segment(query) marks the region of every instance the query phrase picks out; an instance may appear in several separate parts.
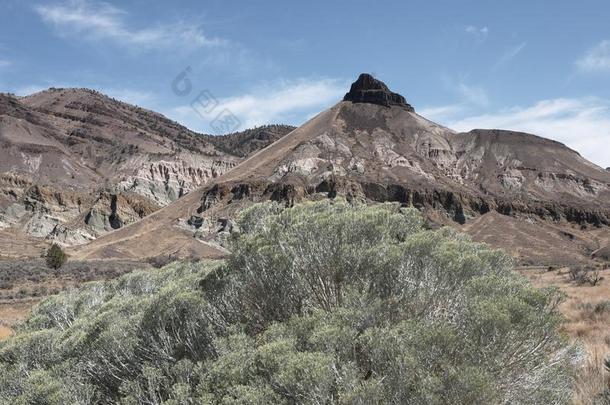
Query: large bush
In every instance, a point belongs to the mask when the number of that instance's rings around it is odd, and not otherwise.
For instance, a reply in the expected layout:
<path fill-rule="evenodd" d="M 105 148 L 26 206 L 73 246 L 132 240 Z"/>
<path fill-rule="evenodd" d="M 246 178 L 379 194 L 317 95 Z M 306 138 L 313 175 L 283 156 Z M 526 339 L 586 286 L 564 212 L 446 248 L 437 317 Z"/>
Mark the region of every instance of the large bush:
<path fill-rule="evenodd" d="M 48 299 L 37 307 L 17 335 L 0 345 L 0 397 L 7 403 L 111 403 L 334 404 L 408 403 L 413 404 L 456 403 L 538 404 L 568 403 L 571 395 L 570 360 L 572 352 L 556 330 L 561 320 L 555 309 L 560 299 L 555 290 L 537 290 L 511 270 L 511 260 L 502 253 L 469 241 L 466 237 L 448 229 L 425 231 L 420 214 L 391 205 L 354 207 L 338 201 L 304 204 L 287 210 L 272 204 L 257 205 L 244 213 L 231 238 L 232 255 L 225 263 L 175 264 L 157 271 L 132 273 L 112 282 L 91 284 L 79 290 Z"/>

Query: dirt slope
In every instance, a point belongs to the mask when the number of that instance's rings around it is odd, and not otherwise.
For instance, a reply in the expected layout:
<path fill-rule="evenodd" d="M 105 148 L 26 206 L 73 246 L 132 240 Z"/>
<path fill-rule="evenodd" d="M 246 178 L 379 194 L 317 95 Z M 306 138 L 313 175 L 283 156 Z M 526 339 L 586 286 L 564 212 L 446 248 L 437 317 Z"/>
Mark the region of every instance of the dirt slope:
<path fill-rule="evenodd" d="M 512 251 L 524 261 L 566 260 L 572 255 L 584 260 L 593 252 L 594 238 L 585 232 L 607 231 L 610 219 L 610 173 L 585 160 L 576 152 L 559 143 L 532 135 L 510 131 L 476 130 L 466 133 L 457 133 L 420 116 L 396 93 L 383 94 L 387 87 L 373 84 L 368 77 L 361 77 L 354 84 L 345 99 L 267 147 L 254 154 L 204 187 L 137 223 L 113 233 L 75 251 L 79 257 L 100 257 L 104 255 L 103 246 L 140 243 L 156 251 L 155 234 L 162 231 L 165 249 L 173 245 L 166 240 L 184 241 L 185 230 L 200 239 L 210 242 L 226 221 L 244 207 L 256 201 L 273 200 L 288 204 L 304 200 L 342 196 L 348 199 L 370 202 L 395 201 L 420 208 L 435 222 L 462 227 L 479 239 Z M 354 98 L 350 94 L 372 84 L 374 88 Z M 199 255 L 205 256 L 207 251 L 199 246 Z M 562 236 L 563 232 L 577 236 Z M 563 255 L 551 255 L 552 250 Z M 534 250 L 527 254 L 528 246 Z"/>
<path fill-rule="evenodd" d="M 110 98 L 98 92 L 86 89 L 51 89 L 24 97 L 0 93 L 0 227 L 4 233 L 22 234 L 42 240 L 69 245 L 81 244 L 140 219 L 221 175 L 239 163 L 244 157 L 278 139 L 293 129 L 285 126 L 269 126 L 219 137 L 197 134 L 157 113 Z"/>

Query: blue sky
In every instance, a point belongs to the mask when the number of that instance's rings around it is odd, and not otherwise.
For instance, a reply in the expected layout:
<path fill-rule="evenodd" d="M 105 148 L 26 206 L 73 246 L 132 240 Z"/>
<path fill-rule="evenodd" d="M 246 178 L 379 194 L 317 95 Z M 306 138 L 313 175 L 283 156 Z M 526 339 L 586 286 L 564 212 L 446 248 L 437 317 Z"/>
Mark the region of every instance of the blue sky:
<path fill-rule="evenodd" d="M 610 4 L 606 1 L 421 1 L 243 1 L 128 1 L 62 0 L 40 1 L 0 0 L 0 90 L 24 95 L 49 87 L 87 87 L 163 113 L 197 131 L 214 132 L 212 122 L 221 112 L 229 110 L 244 127 L 269 123 L 299 124 L 340 99 L 360 72 L 370 72 L 385 81 L 392 90 L 402 93 L 420 114 L 457 130 L 495 127 L 524 130 L 562 141 L 602 167 L 610 167 Z"/>

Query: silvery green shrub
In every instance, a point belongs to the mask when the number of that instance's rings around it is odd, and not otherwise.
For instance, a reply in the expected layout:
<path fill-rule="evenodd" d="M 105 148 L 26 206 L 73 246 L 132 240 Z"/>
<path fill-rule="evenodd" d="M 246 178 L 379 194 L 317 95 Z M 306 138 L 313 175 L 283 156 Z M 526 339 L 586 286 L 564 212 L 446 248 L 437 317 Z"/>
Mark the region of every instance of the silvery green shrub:
<path fill-rule="evenodd" d="M 286 210 L 275 204 L 259 204 L 245 211 L 229 241 L 232 253 L 225 262 L 175 263 L 162 269 L 129 274 L 111 282 L 93 283 L 40 303 L 14 337 L 0 343 L 0 399 L 3 403 L 244 404 L 558 404 L 570 402 L 573 350 L 558 332 L 561 320 L 556 308 L 562 297 L 553 289 L 536 289 L 512 270 L 512 259 L 449 229 L 427 231 L 420 213 L 391 204 L 372 206 L 351 205 L 338 200 L 303 204 Z"/>

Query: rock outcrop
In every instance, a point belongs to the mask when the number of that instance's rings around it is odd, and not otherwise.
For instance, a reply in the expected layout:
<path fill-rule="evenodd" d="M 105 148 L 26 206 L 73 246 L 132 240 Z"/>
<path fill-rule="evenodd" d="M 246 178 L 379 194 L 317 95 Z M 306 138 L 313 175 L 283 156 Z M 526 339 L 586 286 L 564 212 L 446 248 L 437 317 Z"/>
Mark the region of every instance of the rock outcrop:
<path fill-rule="evenodd" d="M 610 261 L 610 244 L 599 249 L 592 253 L 592 257 L 596 259 L 602 259 L 600 260 Z"/>
<path fill-rule="evenodd" d="M 344 96 L 344 101 L 350 101 L 356 103 L 368 103 L 380 105 L 387 107 L 392 106 L 398 106 L 406 109 L 412 112 L 414 111 L 413 107 L 407 103 L 405 98 L 401 95 L 390 91 L 386 84 L 381 81 L 376 79 L 370 74 L 363 73 L 359 77 L 351 86 L 350 91 Z"/>
<path fill-rule="evenodd" d="M 98 92 L 86 89 L 50 89 L 24 98 L 0 93 L 0 230 L 7 232 L 21 232 L 31 236 L 70 245 L 88 242 L 103 234 L 132 223 L 217 178 L 235 166 L 247 155 L 273 142 L 291 131 L 292 127 L 272 126 L 214 138 L 195 133 L 159 114 L 109 98 Z"/>

